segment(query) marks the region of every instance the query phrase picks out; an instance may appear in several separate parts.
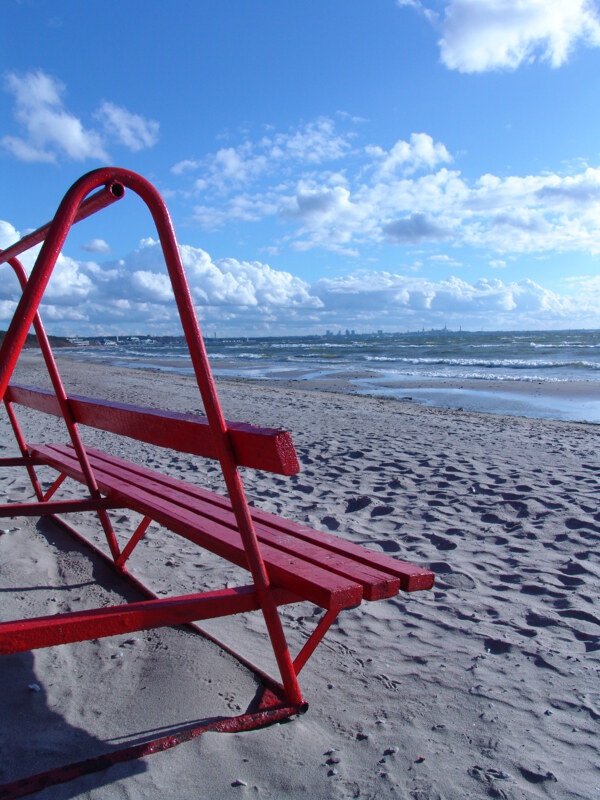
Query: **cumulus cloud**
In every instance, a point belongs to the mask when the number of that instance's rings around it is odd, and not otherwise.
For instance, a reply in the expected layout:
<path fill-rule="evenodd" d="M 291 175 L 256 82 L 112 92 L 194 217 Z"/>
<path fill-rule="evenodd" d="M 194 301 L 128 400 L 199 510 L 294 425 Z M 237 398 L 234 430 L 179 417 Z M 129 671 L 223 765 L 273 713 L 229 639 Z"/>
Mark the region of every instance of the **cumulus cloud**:
<path fill-rule="evenodd" d="M 4 220 L 0 220 L 0 249 L 5 249 L 19 240 L 20 236 L 16 228 L 9 222 Z"/>
<path fill-rule="evenodd" d="M 343 136 L 336 132 L 334 124 L 329 118 L 321 118 L 307 124 L 299 130 L 287 133 L 280 133 L 265 136 L 261 141 L 261 146 L 265 148 L 266 154 L 270 159 L 283 160 L 288 159 L 315 164 L 338 159 L 347 153 L 351 146 L 347 136 Z"/>
<path fill-rule="evenodd" d="M 225 305 L 233 307 L 262 309 L 265 313 L 271 313 L 273 308 L 286 309 L 302 307 L 312 309 L 320 307 L 320 301 L 311 294 L 307 283 L 285 271 L 274 269 L 267 264 L 256 261 L 249 262 L 228 258 L 213 261 L 203 249 L 186 246 L 181 247 L 182 258 L 189 274 L 192 292 L 207 306 L 219 306 Z"/>
<path fill-rule="evenodd" d="M 89 158 L 106 159 L 107 155 L 101 137 L 95 131 L 84 128 L 80 120 L 65 110 L 63 104 L 64 84 L 39 70 L 22 76 L 12 73 L 6 77 L 5 89 L 15 97 L 15 117 L 25 130 L 25 137 L 4 136 L 2 142 L 5 148 L 20 160 L 55 162 L 60 155 L 79 161 Z"/>
<path fill-rule="evenodd" d="M 450 239 L 453 244 L 488 249 L 491 259 L 510 253 L 581 252 L 600 253 L 600 169 L 585 165 L 569 175 L 546 171 L 538 174 L 499 176 L 488 173 L 469 179 L 446 165 L 454 159 L 444 143 L 423 132 L 398 140 L 389 151 L 376 145 L 354 148 L 346 161 L 325 162 L 318 166 L 290 162 L 287 180 L 270 180 L 265 173 L 257 180 L 263 164 L 250 168 L 247 161 L 237 168 L 254 191 L 232 191 L 232 183 L 224 194 L 206 195 L 206 202 L 194 205 L 193 220 L 211 231 L 233 222 L 254 223 L 270 217 L 279 220 L 285 234 L 278 240 L 263 243 L 275 253 L 287 248 L 300 252 L 320 248 L 351 256 L 360 256 L 364 245 L 379 245 L 386 242 L 401 246 L 427 245 Z M 244 148 L 232 148 L 238 156 L 256 157 L 255 146 L 247 142 Z M 331 136 L 349 143 L 351 136 L 338 136 L 334 129 L 326 128 Z M 278 139 L 278 134 L 271 134 L 270 142 Z"/>
<path fill-rule="evenodd" d="M 20 160 L 31 162 L 46 162 L 53 163 L 63 158 L 79 161 L 94 159 L 105 161 L 109 159 L 104 136 L 101 132 L 84 126 L 80 119 L 66 109 L 64 103 L 65 88 L 64 83 L 40 70 L 22 75 L 13 72 L 6 75 L 4 90 L 13 95 L 15 103 L 14 117 L 23 130 L 21 136 L 5 135 L 1 140 L 4 149 Z M 94 115 L 102 121 L 108 137 L 134 151 L 154 145 L 158 136 L 158 123 L 144 118 L 106 101 Z"/>
<path fill-rule="evenodd" d="M 170 280 L 168 276 L 162 273 L 157 273 L 145 270 L 135 270 L 131 276 L 130 281 L 130 285 L 133 290 L 134 296 L 139 299 L 146 300 L 156 303 L 162 303 L 170 301 L 173 297 L 173 293 Z"/>
<path fill-rule="evenodd" d="M 452 234 L 449 230 L 435 223 L 424 214 L 418 213 L 405 218 L 395 220 L 385 224 L 382 228 L 384 233 L 394 242 L 408 244 L 418 244 L 425 241 L 433 241 L 447 239 Z"/>
<path fill-rule="evenodd" d="M 259 261 L 242 261 L 232 258 L 213 259 L 204 249 L 182 244 L 181 252 L 201 324 L 208 324 L 230 334 L 322 332 L 334 326 L 370 330 L 383 327 L 389 330 L 445 325 L 481 328 L 553 327 L 568 324 L 576 318 L 583 324 L 600 325 L 598 306 L 600 284 L 596 276 L 574 278 L 565 283 L 565 292 L 557 293 L 532 280 L 503 281 L 496 278 L 468 281 L 456 276 L 435 280 L 401 271 L 361 270 L 343 277 L 321 279 L 311 284 L 287 271 Z M 51 332 L 67 334 L 147 332 L 166 334 L 180 333 L 176 307 L 159 242 L 149 238 L 123 259 L 102 263 L 76 260 L 61 254 L 40 308 Z M 0 281 L 0 322 L 6 326 L 20 296 L 16 280 Z M 10 223 L 0 224 L 0 231 L 11 231 Z"/>
<path fill-rule="evenodd" d="M 130 112 L 126 109 L 109 102 L 104 102 L 101 106 L 96 115 L 103 123 L 107 135 L 121 143 L 132 151 L 137 151 L 154 146 L 158 140 L 159 122 L 148 120 L 141 116 Z"/>
<path fill-rule="evenodd" d="M 104 240 L 99 238 L 95 238 L 86 243 L 81 245 L 81 249 L 87 252 L 96 253 L 101 253 L 105 254 L 111 251 L 109 244 Z"/>
<path fill-rule="evenodd" d="M 479 280 L 473 283 L 454 277 L 438 281 L 386 272 L 366 272 L 334 279 L 323 279 L 314 285 L 313 290 L 322 300 L 325 308 L 332 314 L 337 313 L 347 324 L 379 326 L 384 323 L 389 327 L 448 324 L 455 323 L 475 325 L 484 328 L 519 326 L 525 321 L 538 327 L 569 319 L 575 308 L 573 299 L 558 295 L 529 279 L 505 283 L 499 280 Z M 599 317 L 587 301 L 584 308 L 591 318 Z"/>
<path fill-rule="evenodd" d="M 400 139 L 387 153 L 379 147 L 371 146 L 367 148 L 367 153 L 372 157 L 381 162 L 378 167 L 378 174 L 381 179 L 390 176 L 400 170 L 406 174 L 410 174 L 421 168 L 432 169 L 440 163 L 449 162 L 453 159 L 442 142 L 435 142 L 429 134 L 423 133 L 412 133 L 409 142 Z"/>
<path fill-rule="evenodd" d="M 514 70 L 522 64 L 539 59 L 547 62 L 553 67 L 558 67 L 565 63 L 576 45 L 600 46 L 600 22 L 594 0 L 451 0 L 446 7 L 442 25 L 442 37 L 439 42 L 442 63 L 449 68 L 466 73 L 474 73 L 500 69 Z"/>

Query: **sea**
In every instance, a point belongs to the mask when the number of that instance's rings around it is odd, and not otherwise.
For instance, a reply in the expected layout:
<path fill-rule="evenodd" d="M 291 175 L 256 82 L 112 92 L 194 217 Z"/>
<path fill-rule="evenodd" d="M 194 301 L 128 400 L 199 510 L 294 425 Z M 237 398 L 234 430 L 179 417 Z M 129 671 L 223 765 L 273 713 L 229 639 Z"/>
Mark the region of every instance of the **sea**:
<path fill-rule="evenodd" d="M 345 391 L 426 405 L 490 413 L 600 423 L 600 330 L 584 330 L 493 332 L 453 332 L 444 329 L 430 332 L 359 334 L 349 331 L 318 336 L 245 338 L 206 338 L 206 344 L 215 377 L 278 381 L 316 382 L 322 388 L 345 387 Z M 74 358 L 104 362 L 130 369 L 149 369 L 192 375 L 191 363 L 183 337 L 128 336 L 74 341 L 68 351 Z"/>

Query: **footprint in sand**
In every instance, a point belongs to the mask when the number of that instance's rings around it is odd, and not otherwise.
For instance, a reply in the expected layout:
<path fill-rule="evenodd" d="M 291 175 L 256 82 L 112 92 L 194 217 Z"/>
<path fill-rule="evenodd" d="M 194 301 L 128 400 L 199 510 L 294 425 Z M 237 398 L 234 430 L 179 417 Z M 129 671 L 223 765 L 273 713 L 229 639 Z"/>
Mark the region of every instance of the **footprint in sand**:
<path fill-rule="evenodd" d="M 533 784 L 540 784 L 548 781 L 553 782 L 557 782 L 557 779 L 552 772 L 548 771 L 545 773 L 531 770 L 521 766 L 519 770 L 524 779 Z"/>
<path fill-rule="evenodd" d="M 443 551 L 455 550 L 457 546 L 456 543 L 450 540 L 436 534 L 432 534 L 427 536 L 431 542 L 438 550 Z"/>
<path fill-rule="evenodd" d="M 385 505 L 381 505 L 373 508 L 371 512 L 371 518 L 375 517 L 384 516 L 393 513 L 395 509 L 393 506 Z"/>
<path fill-rule="evenodd" d="M 378 543 L 384 552 L 389 553 L 398 552 L 400 549 L 400 545 L 396 541 L 392 540 L 379 540 Z"/>
<path fill-rule="evenodd" d="M 484 641 L 484 647 L 487 653 L 494 655 L 503 655 L 511 652 L 512 648 L 512 645 L 499 639 L 491 638 L 486 638 Z"/>
<path fill-rule="evenodd" d="M 559 625 L 559 621 L 549 616 L 543 615 L 533 612 L 529 612 L 526 616 L 526 621 L 529 626 L 533 628 L 544 628 Z"/>
<path fill-rule="evenodd" d="M 600 527 L 592 523 L 572 517 L 565 520 L 565 526 L 570 530 L 576 530 L 581 531 L 584 529 L 588 529 L 600 533 Z"/>
<path fill-rule="evenodd" d="M 364 458 L 365 453 L 359 450 L 349 451 L 348 456 L 353 459 L 360 459 Z"/>
<path fill-rule="evenodd" d="M 600 626 L 600 618 L 590 613 L 576 609 L 566 609 L 558 612 L 561 617 L 576 619 L 582 621 L 598 626 Z"/>
<path fill-rule="evenodd" d="M 346 513 L 353 513 L 361 510 L 369 506 L 372 502 L 370 498 L 366 496 L 360 496 L 358 497 L 354 497 L 349 500 L 346 507 Z"/>
<path fill-rule="evenodd" d="M 294 488 L 301 492 L 305 494 L 312 494 L 314 491 L 314 487 L 312 486 L 299 483 L 297 483 Z"/>

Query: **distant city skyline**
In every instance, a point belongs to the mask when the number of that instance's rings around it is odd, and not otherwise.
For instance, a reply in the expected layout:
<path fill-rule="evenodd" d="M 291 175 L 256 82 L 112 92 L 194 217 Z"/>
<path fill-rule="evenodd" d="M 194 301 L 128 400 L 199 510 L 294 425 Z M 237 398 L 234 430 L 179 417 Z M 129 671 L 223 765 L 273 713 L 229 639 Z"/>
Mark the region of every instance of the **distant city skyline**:
<path fill-rule="evenodd" d="M 597 0 L 389 0 L 301 0 L 183 4 L 9 0 L 2 6 L 6 31 L 0 102 L 0 154 L 3 176 L 0 198 L 0 248 L 50 219 L 66 189 L 82 172 L 113 162 L 139 172 L 156 185 L 171 211 L 203 331 L 208 335 L 296 335 L 348 329 L 361 333 L 428 329 L 499 330 L 600 328 L 600 85 L 600 9 Z M 177 314 L 151 219 L 139 202 L 130 197 L 72 229 L 41 307 L 47 329 L 55 335 L 179 334 Z M 19 296 L 14 279 L 0 282 L 0 328 L 6 328 Z M 29 270 L 36 254 L 32 250 L 22 259 Z"/>

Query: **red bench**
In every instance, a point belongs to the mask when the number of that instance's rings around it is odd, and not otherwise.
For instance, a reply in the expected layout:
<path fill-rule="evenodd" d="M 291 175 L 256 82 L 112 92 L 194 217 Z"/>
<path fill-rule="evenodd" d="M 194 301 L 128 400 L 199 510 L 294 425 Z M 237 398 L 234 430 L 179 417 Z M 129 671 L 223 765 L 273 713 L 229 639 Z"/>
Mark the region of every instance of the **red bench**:
<path fill-rule="evenodd" d="M 207 730 L 247 730 L 306 710 L 297 675 L 339 613 L 364 601 L 378 600 L 432 587 L 433 572 L 248 506 L 238 469 L 239 465 L 290 476 L 300 471 L 290 433 L 224 420 L 168 214 L 160 197 L 141 177 L 123 170 L 103 169 L 83 177 L 68 191 L 53 222 L 41 230 L 46 241 L 28 281 L 16 257 L 36 234 L 0 254 L 0 263 L 7 260 L 17 272 L 24 294 L 0 350 L 0 389 L 21 454 L 0 460 L 0 465 L 26 467 L 36 496 L 35 501 L 0 506 L 0 516 L 47 515 L 75 535 L 80 535 L 60 516 L 75 511 L 96 512 L 108 541 L 110 557 L 100 550 L 120 574 L 148 592 L 153 599 L 108 608 L 0 623 L 0 654 L 262 609 L 281 678 L 280 683 L 254 668 L 266 686 L 259 708 L 229 720 L 219 720 L 143 746 L 116 750 L 112 762 L 156 752 Z M 67 232 L 74 221 L 123 196 L 126 185 L 147 202 L 157 226 L 207 417 L 67 395 L 36 309 Z M 152 521 L 251 572 L 248 585 L 160 600 L 128 572 L 126 563 Z M 86 426 L 220 462 L 229 496 L 223 496 L 84 445 L 78 426 Z M 326 612 L 294 660 L 290 656 L 277 606 L 308 600 Z M 53 386 L 53 392 L 8 383 L 25 338 L 33 323 Z M 71 443 L 27 443 L 21 431 L 14 408 L 18 405 L 64 418 Z M 140 513 L 143 519 L 135 531 L 115 531 L 108 511 L 124 507 Z M 67 476 L 88 488 L 81 499 L 57 499 Z M 55 469 L 59 477 L 44 491 L 35 470 L 41 465 Z M 66 778 L 46 773 L 31 784 L 30 790 Z M 88 763 L 70 768 L 69 776 L 91 769 Z M 86 200 L 87 193 L 104 185 L 104 189 Z"/>
<path fill-rule="evenodd" d="M 73 445 L 28 444 L 21 458 L 4 459 L 5 465 L 49 466 L 57 470 L 60 476 L 40 501 L 0 506 L 0 516 L 49 515 L 78 510 L 93 510 L 125 507 L 140 513 L 144 519 L 114 561 L 121 570 L 153 519 L 170 530 L 245 569 L 249 567 L 230 499 L 87 446 L 85 451 L 103 500 L 51 500 L 66 476 L 85 484 L 85 475 Z M 273 586 L 287 602 L 308 600 L 332 613 L 361 604 L 361 600 L 378 600 L 394 596 L 401 590 L 409 592 L 430 588 L 434 578 L 430 571 L 257 509 L 250 509 L 261 552 Z M 182 452 L 215 458 L 207 418 L 72 396 L 68 400 L 75 422 Z M 300 469 L 289 432 L 255 427 L 247 424 L 228 423 L 238 464 L 284 475 L 295 475 Z M 79 615 L 60 615 L 60 626 L 50 635 L 46 621 L 25 626 L 22 622 L 0 624 L 0 654 L 79 640 Z M 10 384 L 4 398 L 10 411 L 17 404 L 61 417 L 60 406 L 53 392 Z M 103 614 L 95 614 L 87 639 L 111 634 L 103 633 Z M 124 616 L 122 633 L 136 630 L 131 619 Z M 251 587 L 245 587 L 244 607 L 246 611 Z M 200 598 L 192 613 L 200 614 Z M 189 620 L 206 617 L 190 615 Z"/>

